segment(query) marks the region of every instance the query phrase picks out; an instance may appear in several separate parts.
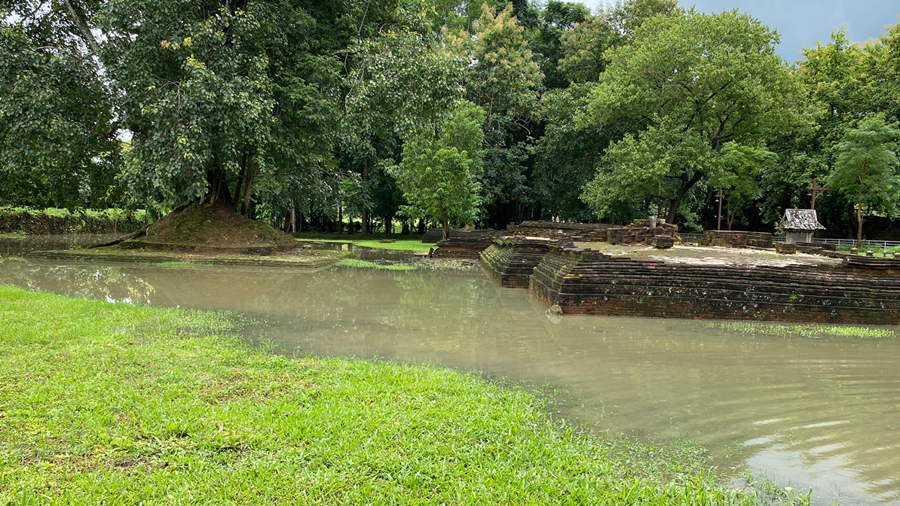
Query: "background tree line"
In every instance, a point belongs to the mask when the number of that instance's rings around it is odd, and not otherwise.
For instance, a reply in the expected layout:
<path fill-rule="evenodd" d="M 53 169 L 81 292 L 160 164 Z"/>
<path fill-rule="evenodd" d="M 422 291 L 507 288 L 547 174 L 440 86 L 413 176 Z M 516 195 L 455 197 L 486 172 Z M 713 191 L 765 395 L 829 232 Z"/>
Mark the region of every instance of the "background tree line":
<path fill-rule="evenodd" d="M 696 229 L 715 225 L 716 193 L 723 191 L 727 226 L 770 230 L 786 207 L 808 207 L 808 187 L 814 179 L 833 189 L 816 205 L 831 234 L 856 235 L 865 216 L 893 217 L 898 213 L 897 144 L 900 115 L 900 28 L 896 25 L 878 40 L 854 45 L 838 30 L 829 43 L 805 50 L 803 61 L 790 66 L 774 53 L 778 35 L 755 19 L 735 11 L 709 15 L 682 8 L 675 0 L 623 0 L 592 13 L 582 3 L 490 0 L 198 0 L 0 0 L 0 205 L 83 208 L 142 207 L 160 214 L 185 204 L 219 204 L 292 231 L 305 226 L 340 232 L 348 216 L 358 221 L 364 233 L 400 220 L 408 228 L 415 217 L 445 227 L 469 224 L 496 228 L 531 218 L 624 222 L 651 214 Z"/>

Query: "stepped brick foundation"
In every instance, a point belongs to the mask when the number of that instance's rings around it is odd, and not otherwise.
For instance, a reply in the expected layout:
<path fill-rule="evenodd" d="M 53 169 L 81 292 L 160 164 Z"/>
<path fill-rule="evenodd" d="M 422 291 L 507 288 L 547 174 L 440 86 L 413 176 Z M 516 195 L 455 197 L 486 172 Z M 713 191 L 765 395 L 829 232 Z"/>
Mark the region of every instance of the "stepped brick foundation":
<path fill-rule="evenodd" d="M 453 235 L 448 239 L 437 242 L 437 248 L 433 253 L 433 258 L 456 258 L 478 260 L 482 251 L 488 248 L 500 232 L 494 231 L 484 231 L 477 234 L 470 234 L 457 236 Z"/>
<path fill-rule="evenodd" d="M 900 325 L 900 261 L 852 256 L 835 266 L 768 266 L 680 264 L 605 255 L 593 251 L 553 246 L 534 270 L 530 282 L 530 290 L 547 305 L 560 305 L 564 314 L 579 314 L 675 318 L 761 320 L 846 324 L 873 324 Z"/>
<path fill-rule="evenodd" d="M 481 258 L 488 275 L 502 286 L 510 288 L 528 288 L 530 277 L 534 269 L 548 252 L 553 241 L 541 238 L 503 237 L 495 239 L 491 246 L 481 253 Z"/>

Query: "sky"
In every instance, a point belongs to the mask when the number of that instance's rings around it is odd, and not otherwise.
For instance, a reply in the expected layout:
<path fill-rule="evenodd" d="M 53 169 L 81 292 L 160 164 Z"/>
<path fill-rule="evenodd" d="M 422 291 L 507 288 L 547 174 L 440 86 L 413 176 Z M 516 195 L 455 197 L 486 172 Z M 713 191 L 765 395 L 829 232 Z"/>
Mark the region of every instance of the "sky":
<path fill-rule="evenodd" d="M 689 0 L 679 0 L 683 7 L 695 6 L 697 10 L 709 13 L 737 9 L 758 19 L 780 34 L 781 42 L 777 49 L 778 54 L 790 63 L 801 59 L 800 47 L 815 47 L 817 40 L 827 44 L 834 29 L 845 27 L 851 41 L 862 42 L 887 32 L 885 26 L 900 23 L 900 1 L 895 0 Z M 615 3 L 611 1 L 593 0 L 584 3 L 594 9 L 605 3 Z"/>

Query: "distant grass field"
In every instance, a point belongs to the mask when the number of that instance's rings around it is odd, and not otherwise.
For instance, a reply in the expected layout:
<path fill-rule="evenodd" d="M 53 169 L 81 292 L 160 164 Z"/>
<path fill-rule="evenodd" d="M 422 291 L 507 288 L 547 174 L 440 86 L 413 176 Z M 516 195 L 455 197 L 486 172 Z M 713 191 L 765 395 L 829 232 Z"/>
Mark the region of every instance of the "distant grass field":
<path fill-rule="evenodd" d="M 521 504 L 692 505 L 761 504 L 754 491 L 738 491 L 719 485 L 701 450 L 693 446 L 653 447 L 614 438 L 600 440 L 546 416 L 543 403 L 527 392 L 486 382 L 476 375 L 440 368 L 332 358 L 286 358 L 252 347 L 233 335 L 241 322 L 230 314 L 144 307 L 76 299 L 0 286 L 0 504 L 30 505 L 95 504 L 417 504 Z M 771 492 L 776 500 L 805 505 L 808 501 L 779 489 Z"/>

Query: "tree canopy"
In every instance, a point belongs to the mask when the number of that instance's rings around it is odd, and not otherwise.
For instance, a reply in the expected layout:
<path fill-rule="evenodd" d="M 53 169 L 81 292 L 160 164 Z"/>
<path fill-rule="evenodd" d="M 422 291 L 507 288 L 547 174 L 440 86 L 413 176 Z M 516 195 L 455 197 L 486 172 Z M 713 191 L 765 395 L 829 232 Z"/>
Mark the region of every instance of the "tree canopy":
<path fill-rule="evenodd" d="M 900 138 L 900 130 L 897 123 L 887 124 L 882 114 L 878 114 L 861 121 L 857 127 L 847 130 L 842 141 L 835 148 L 837 155 L 835 166 L 828 179 L 828 184 L 835 190 L 843 194 L 856 205 L 858 226 L 857 245 L 862 241 L 863 217 L 864 213 L 879 211 L 895 217 L 900 211 L 900 174 L 898 168 L 897 142 Z"/>
<path fill-rule="evenodd" d="M 777 35 L 757 21 L 735 11 L 711 15 L 690 11 L 677 14 L 650 18 L 636 30 L 633 44 L 612 50 L 609 64 L 591 98 L 584 121 L 604 127 L 621 126 L 626 135 L 609 147 L 597 175 L 585 189 L 584 199 L 602 216 L 618 203 L 627 202 L 633 206 L 658 205 L 667 208 L 667 219 L 674 223 L 685 198 L 695 185 L 712 177 L 722 179 L 721 172 L 729 168 L 722 160 L 722 148 L 730 142 L 743 146 L 762 146 L 770 136 L 797 128 L 801 119 L 795 106 L 801 93 L 796 81 L 774 51 Z"/>
<path fill-rule="evenodd" d="M 348 217 L 360 221 L 363 232 L 414 216 L 435 223 L 501 227 L 527 219 L 605 220 L 619 223 L 654 215 L 695 230 L 715 224 L 715 194 L 724 192 L 728 225 L 771 229 L 786 207 L 808 206 L 807 188 L 813 180 L 832 181 L 843 190 L 821 199 L 820 216 L 832 232 L 850 233 L 866 214 L 891 217 L 890 205 L 849 201 L 855 191 L 839 184 L 873 118 L 883 118 L 885 129 L 900 119 L 900 30 L 895 24 L 882 38 L 857 45 L 839 30 L 829 42 L 804 50 L 803 60 L 791 67 L 774 53 L 779 34 L 738 10 L 708 15 L 681 7 L 675 0 L 621 0 L 592 12 L 582 3 L 565 1 L 382 0 L 377 2 L 294 0 L 168 0 L 0 0 L 0 205 L 84 207 L 146 207 L 163 213 L 178 206 L 214 203 L 291 230 L 302 224 L 339 231 Z M 445 137 L 460 124 L 472 125 L 481 110 L 479 147 L 462 147 Z M 422 195 L 455 185 L 452 210 L 435 208 Z M 450 179 L 421 183 L 424 166 Z M 885 143 L 885 155 L 898 152 L 895 144 Z"/>

